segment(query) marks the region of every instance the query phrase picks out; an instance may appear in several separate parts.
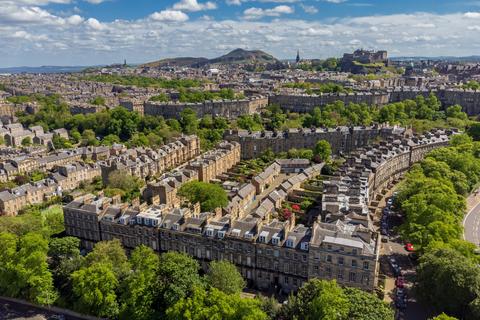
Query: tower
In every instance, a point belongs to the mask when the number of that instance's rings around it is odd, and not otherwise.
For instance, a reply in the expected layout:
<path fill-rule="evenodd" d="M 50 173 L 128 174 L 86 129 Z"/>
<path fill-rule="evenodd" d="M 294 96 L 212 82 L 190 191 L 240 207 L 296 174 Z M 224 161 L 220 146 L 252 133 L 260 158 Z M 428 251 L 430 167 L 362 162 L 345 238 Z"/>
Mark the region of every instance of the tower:
<path fill-rule="evenodd" d="M 299 49 L 298 51 L 297 49 L 296 63 L 299 63 L 300 59 Z"/>

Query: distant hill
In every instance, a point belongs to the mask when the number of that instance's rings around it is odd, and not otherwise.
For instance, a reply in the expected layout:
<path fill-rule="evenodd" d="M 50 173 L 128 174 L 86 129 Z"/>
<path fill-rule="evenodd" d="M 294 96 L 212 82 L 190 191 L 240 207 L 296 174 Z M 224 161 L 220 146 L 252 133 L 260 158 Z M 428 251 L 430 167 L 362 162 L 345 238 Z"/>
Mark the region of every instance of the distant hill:
<path fill-rule="evenodd" d="M 168 66 L 183 67 L 197 66 L 202 65 L 208 63 L 209 59 L 205 58 L 185 57 L 180 57 L 178 58 L 170 58 L 164 59 L 157 61 L 152 62 L 141 65 L 143 67 L 147 67 L 156 68 Z"/>
<path fill-rule="evenodd" d="M 271 55 L 260 50 L 256 50 L 250 51 L 238 48 L 222 56 L 210 60 L 209 63 L 212 64 L 218 63 L 223 64 L 254 63 L 276 63 L 279 61 Z"/>
<path fill-rule="evenodd" d="M 87 66 L 51 66 L 29 67 L 24 66 L 20 67 L 14 67 L 0 68 L 0 74 L 9 74 L 30 73 L 70 73 L 79 72 L 87 68 Z"/>
<path fill-rule="evenodd" d="M 144 64 L 142 67 L 155 67 L 174 66 L 197 67 L 209 64 L 240 64 L 261 63 L 274 64 L 280 61 L 271 55 L 260 50 L 255 50 L 251 51 L 242 49 L 239 48 L 219 57 L 212 59 L 188 57 L 184 57 L 164 59 Z"/>

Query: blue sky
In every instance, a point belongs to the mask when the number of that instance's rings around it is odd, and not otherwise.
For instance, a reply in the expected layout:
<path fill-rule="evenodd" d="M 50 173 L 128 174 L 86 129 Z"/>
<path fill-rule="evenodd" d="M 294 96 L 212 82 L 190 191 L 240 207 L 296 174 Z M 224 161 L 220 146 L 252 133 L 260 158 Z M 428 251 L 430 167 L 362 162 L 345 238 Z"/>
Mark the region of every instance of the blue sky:
<path fill-rule="evenodd" d="M 196 56 L 215 57 L 237 47 L 249 49 L 262 49 L 280 58 L 294 58 L 297 47 L 305 58 L 322 58 L 339 55 L 359 47 L 374 49 L 386 49 L 394 56 L 424 55 L 428 56 L 480 54 L 480 1 L 364 0 L 15 0 L 0 0 L 0 67 L 26 65 L 87 65 L 120 62 L 125 58 L 131 62 L 142 62 L 176 56 Z"/>

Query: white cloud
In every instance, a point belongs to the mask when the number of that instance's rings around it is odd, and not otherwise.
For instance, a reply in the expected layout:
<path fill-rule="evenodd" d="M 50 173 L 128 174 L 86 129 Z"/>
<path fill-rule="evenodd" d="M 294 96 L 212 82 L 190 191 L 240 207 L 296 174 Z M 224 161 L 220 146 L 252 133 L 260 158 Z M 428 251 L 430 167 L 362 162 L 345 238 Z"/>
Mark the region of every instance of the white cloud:
<path fill-rule="evenodd" d="M 307 36 L 328 36 L 332 35 L 332 31 L 328 30 L 329 29 L 317 28 L 309 28 L 299 32 L 300 35 Z"/>
<path fill-rule="evenodd" d="M 244 11 L 244 18 L 248 20 L 251 20 L 260 19 L 266 16 L 273 17 L 278 17 L 283 14 L 290 14 L 294 12 L 294 10 L 292 7 L 284 5 L 280 5 L 270 9 L 265 9 L 253 7 L 249 8 Z"/>
<path fill-rule="evenodd" d="M 86 22 L 87 26 L 90 27 L 90 28 L 98 31 L 106 29 L 106 25 L 98 21 L 97 19 L 93 18 L 89 18 Z"/>
<path fill-rule="evenodd" d="M 157 21 L 168 22 L 184 22 L 188 20 L 189 19 L 188 15 L 181 11 L 175 10 L 162 10 L 164 11 L 156 12 L 150 15 L 150 19 Z"/>
<path fill-rule="evenodd" d="M 314 6 L 307 5 L 301 4 L 299 5 L 301 6 L 305 13 L 312 14 L 318 13 L 318 9 Z"/>
<path fill-rule="evenodd" d="M 392 44 L 393 42 L 393 40 L 391 39 L 378 39 L 377 38 L 376 43 L 381 44 Z"/>
<path fill-rule="evenodd" d="M 193 12 L 205 10 L 212 10 L 217 8 L 217 6 L 214 2 L 208 1 L 204 3 L 200 3 L 196 0 L 181 0 L 180 2 L 176 3 L 173 5 L 173 9 L 178 10 L 182 10 L 190 12 Z"/>
<path fill-rule="evenodd" d="M 241 0 L 226 0 L 226 4 L 229 5 L 234 5 L 239 6 L 241 5 L 243 1 Z"/>
<path fill-rule="evenodd" d="M 66 19 L 68 23 L 73 25 L 77 25 L 81 24 L 84 20 L 84 18 L 78 15 L 72 15 Z"/>
<path fill-rule="evenodd" d="M 422 29 L 431 28 L 435 28 L 436 26 L 435 24 L 431 23 L 418 23 L 420 24 L 415 24 L 414 27 L 419 28 L 424 28 Z"/>
<path fill-rule="evenodd" d="M 480 12 L 468 12 L 463 15 L 468 18 L 473 18 L 475 19 L 480 18 Z"/>
<path fill-rule="evenodd" d="M 280 58 L 294 58 L 298 47 L 303 57 L 320 58 L 339 55 L 359 47 L 374 49 L 388 49 L 389 53 L 405 56 L 471 55 L 480 50 L 480 44 L 477 40 L 480 22 L 466 18 L 465 13 L 441 14 L 418 13 L 369 16 L 315 21 L 292 19 L 293 7 L 285 5 L 269 8 L 250 8 L 250 19 L 238 18 L 234 20 L 213 18 L 205 20 L 200 13 L 193 20 L 182 10 L 166 9 L 137 20 L 115 20 L 108 22 L 77 14 L 61 17 L 55 14 L 46 7 L 25 4 L 19 5 L 0 0 L 0 49 L 2 66 L 15 65 L 80 64 L 84 65 L 105 64 L 121 61 L 144 62 L 164 57 L 185 56 L 197 56 L 214 57 L 234 48 L 261 49 Z M 261 17 L 274 17 L 263 21 Z"/>
<path fill-rule="evenodd" d="M 323 0 L 326 2 L 338 4 L 341 3 L 348 1 L 346 0 Z"/>
<path fill-rule="evenodd" d="M 100 4 L 107 1 L 111 1 L 109 0 L 84 0 L 87 2 L 91 4 Z"/>

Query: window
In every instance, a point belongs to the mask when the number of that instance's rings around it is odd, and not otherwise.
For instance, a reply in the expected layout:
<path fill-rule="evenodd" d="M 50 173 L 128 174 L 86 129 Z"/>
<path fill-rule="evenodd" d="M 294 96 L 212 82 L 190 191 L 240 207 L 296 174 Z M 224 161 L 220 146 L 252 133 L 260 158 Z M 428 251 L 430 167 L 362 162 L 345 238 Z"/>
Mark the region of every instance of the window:
<path fill-rule="evenodd" d="M 349 277 L 349 281 L 352 282 L 356 282 L 356 273 L 354 272 L 350 272 Z"/>
<path fill-rule="evenodd" d="M 340 247 L 340 251 L 343 252 L 344 252 L 344 247 Z"/>
<path fill-rule="evenodd" d="M 338 270 L 337 279 L 339 280 L 343 280 L 344 273 L 343 270 Z"/>
<path fill-rule="evenodd" d="M 330 267 L 326 267 L 325 271 L 327 276 L 330 277 L 332 276 L 331 268 Z"/>
<path fill-rule="evenodd" d="M 275 257 L 279 257 L 279 251 L 278 250 L 274 250 L 274 255 Z"/>
<path fill-rule="evenodd" d="M 357 267 L 357 261 L 356 260 L 352 260 L 352 267 Z"/>
<path fill-rule="evenodd" d="M 353 250 L 352 248 L 352 253 L 353 255 L 357 255 L 357 250 L 355 247 Z"/>
<path fill-rule="evenodd" d="M 288 277 L 284 277 L 284 282 L 285 284 L 289 284 L 289 278 Z"/>
<path fill-rule="evenodd" d="M 332 250 L 332 246 L 331 245 L 327 245 L 327 249 L 330 250 Z"/>
<path fill-rule="evenodd" d="M 339 265 L 343 265 L 344 263 L 344 258 L 342 257 L 338 257 L 338 259 L 337 260 Z"/>
<path fill-rule="evenodd" d="M 326 257 L 326 261 L 328 262 L 332 262 L 332 256 L 331 255 L 327 255 Z"/>
<path fill-rule="evenodd" d="M 287 247 L 292 248 L 294 247 L 294 244 L 293 240 L 289 239 L 287 239 L 286 244 Z"/>
<path fill-rule="evenodd" d="M 363 264 L 363 269 L 368 270 L 369 268 L 369 262 L 367 261 L 366 260 Z"/>

